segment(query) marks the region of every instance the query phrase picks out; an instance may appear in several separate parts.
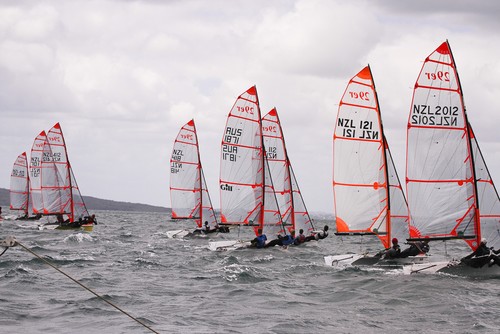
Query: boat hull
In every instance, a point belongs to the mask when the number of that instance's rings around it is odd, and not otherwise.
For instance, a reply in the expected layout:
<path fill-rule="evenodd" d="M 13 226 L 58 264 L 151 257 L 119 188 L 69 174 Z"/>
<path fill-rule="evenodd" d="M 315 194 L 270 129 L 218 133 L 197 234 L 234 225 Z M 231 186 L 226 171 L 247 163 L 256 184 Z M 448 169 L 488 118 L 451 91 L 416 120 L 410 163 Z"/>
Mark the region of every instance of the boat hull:
<path fill-rule="evenodd" d="M 416 274 L 433 274 L 440 273 L 459 276 L 474 277 L 493 277 L 491 276 L 500 277 L 500 266 L 496 265 L 490 266 L 486 265 L 482 267 L 478 268 L 471 267 L 457 261 L 440 261 L 434 262 L 408 265 L 403 267 L 403 273 L 407 275 Z"/>
<path fill-rule="evenodd" d="M 209 242 L 209 249 L 212 251 L 226 251 L 247 248 L 251 245 L 251 241 L 233 240 L 225 240 L 221 241 L 213 241 Z"/>
<path fill-rule="evenodd" d="M 337 267 L 354 266 L 367 266 L 390 267 L 388 268 L 397 267 L 401 267 L 406 265 L 417 264 L 424 264 L 430 262 L 429 256 L 415 256 L 403 258 L 387 259 L 383 259 L 378 256 L 370 256 L 366 254 L 343 254 L 341 255 L 336 255 L 328 256 L 324 257 L 326 267 L 327 266 Z"/>
<path fill-rule="evenodd" d="M 169 238 L 174 238 L 181 239 L 183 238 L 191 232 L 188 230 L 171 230 L 173 231 L 168 231 L 166 232 L 166 236 Z"/>

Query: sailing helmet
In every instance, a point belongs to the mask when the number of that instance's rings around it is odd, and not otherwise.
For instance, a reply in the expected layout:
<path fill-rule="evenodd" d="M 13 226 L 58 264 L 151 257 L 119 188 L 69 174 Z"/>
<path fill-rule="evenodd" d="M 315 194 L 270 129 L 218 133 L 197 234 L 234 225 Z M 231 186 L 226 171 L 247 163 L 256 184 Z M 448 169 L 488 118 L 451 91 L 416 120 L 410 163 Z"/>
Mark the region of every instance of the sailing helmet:
<path fill-rule="evenodd" d="M 487 242 L 486 238 L 482 238 L 481 241 L 482 244 L 486 245 L 487 243 Z"/>
<path fill-rule="evenodd" d="M 397 244 L 398 243 L 398 239 L 397 238 L 393 238 L 392 241 L 393 244 Z"/>

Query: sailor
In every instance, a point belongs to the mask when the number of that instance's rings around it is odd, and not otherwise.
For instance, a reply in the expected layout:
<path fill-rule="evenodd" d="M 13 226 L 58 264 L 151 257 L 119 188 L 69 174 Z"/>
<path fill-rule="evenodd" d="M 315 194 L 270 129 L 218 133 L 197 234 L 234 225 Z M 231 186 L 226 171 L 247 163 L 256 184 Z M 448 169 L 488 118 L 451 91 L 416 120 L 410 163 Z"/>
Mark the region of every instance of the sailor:
<path fill-rule="evenodd" d="M 424 241 L 411 242 L 409 247 L 405 249 L 401 252 L 399 257 L 404 258 L 408 257 L 409 256 L 416 256 L 420 254 L 424 254 L 428 253 L 430 249 L 428 236 Z"/>
<path fill-rule="evenodd" d="M 251 243 L 252 246 L 258 248 L 264 248 L 267 240 L 267 236 L 264 234 L 262 234 L 262 230 L 260 227 L 257 231 L 257 237 L 252 240 Z"/>
<path fill-rule="evenodd" d="M 328 229 L 329 229 L 328 225 L 325 225 L 323 229 L 324 230 L 317 231 L 313 231 L 313 233 L 309 236 L 306 237 L 305 241 L 309 241 L 314 240 L 318 241 L 318 240 L 326 238 L 328 235 Z"/>
<path fill-rule="evenodd" d="M 461 263 L 470 266 L 474 268 L 480 268 L 487 264 L 491 267 L 492 265 L 496 264 L 500 265 L 500 259 L 497 254 L 499 254 L 500 250 L 495 251 L 491 248 L 487 248 L 487 240 L 484 238 L 482 238 L 480 243 L 476 250 L 472 253 L 465 257 L 461 259 Z"/>
<path fill-rule="evenodd" d="M 305 242 L 306 237 L 305 237 L 303 229 L 301 229 L 299 230 L 299 234 L 294 240 L 294 245 L 299 245 Z"/>
<path fill-rule="evenodd" d="M 393 238 L 392 241 L 392 247 L 385 250 L 384 257 L 386 259 L 391 259 L 400 257 L 401 250 L 399 244 L 398 245 L 398 240 L 397 238 Z"/>

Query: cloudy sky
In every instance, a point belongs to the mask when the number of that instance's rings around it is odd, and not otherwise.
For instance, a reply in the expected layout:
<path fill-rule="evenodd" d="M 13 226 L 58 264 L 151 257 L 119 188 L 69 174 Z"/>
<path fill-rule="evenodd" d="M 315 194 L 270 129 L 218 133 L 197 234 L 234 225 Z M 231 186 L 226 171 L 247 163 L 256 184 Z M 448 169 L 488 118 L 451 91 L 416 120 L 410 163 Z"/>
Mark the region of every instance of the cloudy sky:
<path fill-rule="evenodd" d="M 404 180 L 406 128 L 414 84 L 424 59 L 444 41 L 449 40 L 458 67 L 469 117 L 494 180 L 500 183 L 500 106 L 496 97 L 500 97 L 500 1 L 431 0 L 343 1 L 338 0 L 154 1 L 83 0 L 79 1 L 12 1 L 0 2 L 0 187 L 9 188 L 12 165 L 18 154 L 30 150 L 36 134 L 60 122 L 67 143 L 69 157 L 82 194 L 107 199 L 170 206 L 169 183 L 169 160 L 174 140 L 181 126 L 194 117 L 197 126 L 204 170 L 215 208 L 219 207 L 218 185 L 221 141 L 227 115 L 237 96 L 253 85 L 257 87 L 263 115 L 275 106 L 280 114 L 290 159 L 309 210 L 333 213 L 332 172 L 332 137 L 338 104 L 348 80 L 366 65 L 370 64 L 378 92 L 385 130 L 400 176 Z"/>

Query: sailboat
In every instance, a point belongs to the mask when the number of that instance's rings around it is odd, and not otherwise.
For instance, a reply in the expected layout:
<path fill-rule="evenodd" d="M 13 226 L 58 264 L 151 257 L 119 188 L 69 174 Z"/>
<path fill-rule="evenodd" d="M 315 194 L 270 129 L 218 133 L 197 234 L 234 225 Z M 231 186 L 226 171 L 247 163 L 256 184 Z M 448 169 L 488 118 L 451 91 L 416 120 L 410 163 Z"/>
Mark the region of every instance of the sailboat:
<path fill-rule="evenodd" d="M 464 240 L 473 251 L 477 248 L 482 238 L 487 238 L 488 246 L 498 249 L 500 245 L 500 202 L 499 197 L 465 110 L 463 93 L 452 52 L 449 43 L 445 41 L 425 59 L 414 89 L 413 99 L 408 120 L 407 137 L 406 187 L 410 212 L 410 240 L 420 240 L 425 237 L 434 240 Z M 445 272 L 450 265 L 445 262 L 443 266 L 436 264 L 430 268 L 411 266 L 410 271 L 434 272 L 443 269 Z M 479 268 L 483 271 L 500 271 L 497 265 L 491 268 Z"/>
<path fill-rule="evenodd" d="M 254 85 L 238 97 L 228 116 L 223 136 L 221 148 L 220 189 L 221 199 L 221 224 L 253 227 L 256 236 L 258 230 L 262 228 L 263 234 L 274 235 L 285 232 L 269 169 L 269 165 L 265 155 L 262 131 L 262 123 L 259 102 L 256 88 Z M 209 250 L 224 250 L 235 249 L 249 246 L 251 241 L 233 240 L 209 242 Z"/>
<path fill-rule="evenodd" d="M 183 126 L 182 126 L 175 140 L 170 161 L 170 186 L 172 215 L 172 219 L 194 219 L 199 232 L 206 229 L 215 230 L 218 228 L 218 222 L 211 201 L 206 183 L 200 158 L 198 139 L 194 120 L 191 120 Z M 167 231 L 167 236 L 171 238 L 181 238 L 193 232 L 189 230 L 182 229 L 182 230 Z"/>
<path fill-rule="evenodd" d="M 389 248 L 392 238 L 403 239 L 408 238 L 408 211 L 406 202 L 383 129 L 378 99 L 370 67 L 366 66 L 350 80 L 340 102 L 333 139 L 333 181 L 334 203 L 337 231 L 336 235 L 351 236 L 372 235 L 378 237 L 384 248 Z M 379 263 L 379 257 L 370 257 L 363 254 L 344 254 L 325 257 L 326 266 L 337 266 Z"/>
<path fill-rule="evenodd" d="M 43 143 L 43 148 L 41 152 L 40 177 L 41 210 L 35 211 L 47 216 L 56 216 L 58 221 L 44 225 L 40 228 L 71 229 L 82 229 L 86 231 L 92 231 L 95 220 L 94 216 L 90 216 L 80 192 L 69 161 L 65 141 L 60 124 L 56 123 L 48 132 Z M 34 163 L 32 154 L 32 165 Z M 42 135 L 40 140 L 44 139 Z"/>
<path fill-rule="evenodd" d="M 302 229 L 306 237 L 311 235 L 314 231 L 314 227 L 301 193 L 287 153 L 284 137 L 279 117 L 276 108 L 274 108 L 262 118 L 262 124 L 264 145 L 271 176 L 283 223 L 290 226 L 289 230 L 293 230 L 297 232 Z"/>
<path fill-rule="evenodd" d="M 15 219 L 28 219 L 31 212 L 29 190 L 29 178 L 27 157 L 26 152 L 24 152 L 18 156 L 13 165 L 10 182 L 10 210 L 14 210 L 21 211 L 23 214 Z"/>

